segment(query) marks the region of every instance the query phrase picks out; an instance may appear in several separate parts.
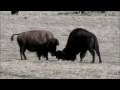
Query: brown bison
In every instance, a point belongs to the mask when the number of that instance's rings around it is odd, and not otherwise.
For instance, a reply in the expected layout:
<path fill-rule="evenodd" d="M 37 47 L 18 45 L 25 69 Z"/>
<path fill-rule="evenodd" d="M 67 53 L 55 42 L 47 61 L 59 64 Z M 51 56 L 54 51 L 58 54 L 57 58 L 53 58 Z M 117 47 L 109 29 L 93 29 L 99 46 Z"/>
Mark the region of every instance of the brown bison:
<path fill-rule="evenodd" d="M 59 45 L 59 43 L 57 39 L 52 36 L 54 35 L 50 32 L 48 31 L 36 30 L 34 31 L 23 32 L 21 33 L 12 35 L 11 37 L 11 41 L 13 41 L 13 37 L 16 35 L 18 35 L 17 40 L 18 44 L 20 48 L 20 52 L 21 60 L 23 60 L 23 55 L 25 60 L 27 59 L 27 58 L 25 54 L 26 49 L 33 52 L 37 52 L 36 53 L 39 58 L 39 61 L 41 56 L 47 57 L 46 58 L 47 61 L 48 59 L 48 53 L 49 51 L 52 55 L 56 50 L 57 45 Z"/>
<path fill-rule="evenodd" d="M 78 28 L 76 29 L 75 29 L 70 33 L 67 43 L 66 47 L 62 50 L 64 51 L 60 51 L 60 50 L 55 52 L 54 55 L 55 56 L 57 57 L 55 58 L 66 60 L 73 60 L 73 62 L 76 58 L 76 55 L 80 53 L 80 56 L 81 60 L 79 61 L 83 61 L 82 60 L 85 56 L 88 49 L 91 54 L 92 54 L 93 58 L 92 63 L 96 62 L 95 61 L 95 54 L 94 49 L 99 57 L 99 63 L 103 62 L 101 60 L 101 58 L 99 48 L 99 46 L 96 36 L 92 33 L 82 28 Z"/>

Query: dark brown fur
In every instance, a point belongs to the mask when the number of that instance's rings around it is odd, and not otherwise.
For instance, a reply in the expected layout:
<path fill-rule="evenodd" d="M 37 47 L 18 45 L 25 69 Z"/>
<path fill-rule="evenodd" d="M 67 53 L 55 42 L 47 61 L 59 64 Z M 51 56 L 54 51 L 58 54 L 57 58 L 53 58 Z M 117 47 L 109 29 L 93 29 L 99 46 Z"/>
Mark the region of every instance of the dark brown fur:
<path fill-rule="evenodd" d="M 73 60 L 73 62 L 76 58 L 76 55 L 80 53 L 80 56 L 81 60 L 80 60 L 81 62 L 84 57 L 85 57 L 87 50 L 89 50 L 93 57 L 92 63 L 96 62 L 95 61 L 95 54 L 94 49 L 99 57 L 99 61 L 101 64 L 101 61 L 102 63 L 100 54 L 99 50 L 99 46 L 96 36 L 92 33 L 82 28 L 78 28 L 76 29 L 75 29 L 70 33 L 67 43 L 66 47 L 62 50 L 64 51 L 56 51 L 54 55 L 59 59 L 62 58 L 60 59 Z"/>
<path fill-rule="evenodd" d="M 25 53 L 26 49 L 33 52 L 37 52 L 37 56 L 38 56 L 40 60 L 41 55 L 45 57 L 46 57 L 47 61 L 48 59 L 48 52 L 52 53 L 56 51 L 56 47 L 59 43 L 58 40 L 53 37 L 52 33 L 48 31 L 37 30 L 33 31 L 23 32 L 19 34 L 15 34 L 11 36 L 11 40 L 13 40 L 13 37 L 16 35 L 18 35 L 17 40 L 18 44 L 20 48 L 20 51 L 21 59 L 23 59 L 22 55 L 23 57 L 24 55 L 24 59 L 27 59 L 27 56 L 26 58 Z"/>

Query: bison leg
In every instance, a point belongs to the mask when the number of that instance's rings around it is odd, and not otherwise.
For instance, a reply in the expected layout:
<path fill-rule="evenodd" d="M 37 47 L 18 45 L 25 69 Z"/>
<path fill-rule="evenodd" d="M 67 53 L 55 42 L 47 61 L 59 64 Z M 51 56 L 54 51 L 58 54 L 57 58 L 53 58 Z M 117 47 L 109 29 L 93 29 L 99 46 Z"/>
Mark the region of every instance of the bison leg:
<path fill-rule="evenodd" d="M 24 59 L 27 60 L 27 58 L 25 54 L 25 52 L 23 52 Z"/>
<path fill-rule="evenodd" d="M 22 54 L 22 50 L 20 50 L 21 61 L 22 60 L 23 60 Z"/>
<path fill-rule="evenodd" d="M 42 54 L 46 59 L 47 61 L 48 59 L 48 52 L 43 52 Z"/>
<path fill-rule="evenodd" d="M 90 53 L 91 53 L 93 58 L 92 63 L 96 62 L 95 61 L 95 53 L 93 49 L 89 49 Z"/>
<path fill-rule="evenodd" d="M 87 51 L 82 51 L 80 54 L 80 58 L 81 58 L 80 62 L 82 62 L 82 60 L 85 56 Z"/>
<path fill-rule="evenodd" d="M 40 51 L 37 51 L 36 55 L 37 55 L 39 61 L 41 59 L 41 55 Z"/>
<path fill-rule="evenodd" d="M 48 60 L 48 53 L 46 53 L 46 60 Z"/>
<path fill-rule="evenodd" d="M 46 60 L 48 60 L 48 57 L 46 57 Z"/>
<path fill-rule="evenodd" d="M 40 61 L 41 58 L 41 55 L 38 56 Z"/>
<path fill-rule="evenodd" d="M 24 59 L 27 60 L 27 58 L 25 54 L 26 49 L 21 47 L 20 48 L 20 52 L 21 60 L 23 60 L 23 57 L 21 56 L 24 56 Z"/>
<path fill-rule="evenodd" d="M 101 57 L 99 49 L 98 49 L 96 50 L 95 50 L 99 58 L 99 63 L 102 63 Z"/>
<path fill-rule="evenodd" d="M 23 52 L 24 59 L 27 60 L 27 58 L 25 54 L 26 49 L 24 49 Z"/>
<path fill-rule="evenodd" d="M 41 60 L 41 54 L 38 55 L 38 60 Z"/>

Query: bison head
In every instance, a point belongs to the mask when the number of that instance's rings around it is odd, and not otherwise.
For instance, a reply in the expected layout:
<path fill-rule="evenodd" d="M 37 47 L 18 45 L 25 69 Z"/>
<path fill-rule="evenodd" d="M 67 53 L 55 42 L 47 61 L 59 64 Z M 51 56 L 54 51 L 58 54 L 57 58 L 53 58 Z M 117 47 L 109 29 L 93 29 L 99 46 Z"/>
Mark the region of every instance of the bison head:
<path fill-rule="evenodd" d="M 59 51 L 54 52 L 53 56 L 56 56 L 57 59 L 60 60 L 58 59 L 63 59 L 64 61 L 65 57 L 65 53 L 63 51 L 57 50 Z"/>
<path fill-rule="evenodd" d="M 57 45 L 59 45 L 59 41 L 57 39 L 53 38 L 49 40 L 48 39 L 47 46 L 48 50 L 52 55 L 53 57 L 53 54 L 56 50 Z"/>
<path fill-rule="evenodd" d="M 60 59 L 65 60 L 69 60 L 74 61 L 76 59 L 76 55 L 74 55 L 70 53 L 63 51 L 58 50 L 58 52 L 57 50 L 54 54 L 54 57 L 55 55 L 58 60 Z"/>

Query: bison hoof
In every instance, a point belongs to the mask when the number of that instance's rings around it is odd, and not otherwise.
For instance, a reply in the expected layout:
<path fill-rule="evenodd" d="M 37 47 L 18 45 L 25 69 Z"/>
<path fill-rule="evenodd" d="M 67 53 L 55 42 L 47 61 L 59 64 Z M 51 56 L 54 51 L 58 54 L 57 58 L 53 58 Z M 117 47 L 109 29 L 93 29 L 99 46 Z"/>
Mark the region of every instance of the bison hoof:
<path fill-rule="evenodd" d="M 93 60 L 91 63 L 95 63 Z"/>

